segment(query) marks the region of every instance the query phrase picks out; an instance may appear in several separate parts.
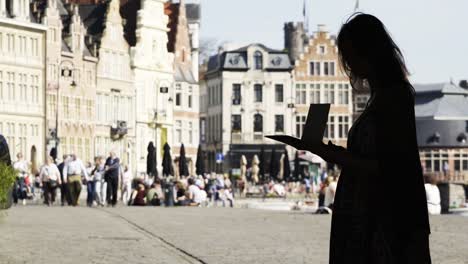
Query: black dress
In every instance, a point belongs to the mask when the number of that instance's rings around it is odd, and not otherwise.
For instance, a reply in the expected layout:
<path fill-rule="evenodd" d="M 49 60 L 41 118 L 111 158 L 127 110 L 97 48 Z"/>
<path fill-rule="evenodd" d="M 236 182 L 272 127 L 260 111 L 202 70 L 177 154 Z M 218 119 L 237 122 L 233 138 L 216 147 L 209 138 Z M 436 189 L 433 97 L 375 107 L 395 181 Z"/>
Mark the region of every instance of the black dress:
<path fill-rule="evenodd" d="M 410 93 L 395 93 L 391 95 L 372 96 L 365 110 L 349 131 L 347 149 L 353 156 L 361 159 L 378 160 L 378 172 L 369 172 L 360 168 L 343 167 L 339 180 L 333 207 L 329 263 L 336 264 L 350 263 L 354 264 L 405 263 L 431 263 L 428 243 L 429 227 L 422 173 L 415 133 L 414 100 Z M 394 106 L 388 103 L 391 98 L 397 99 Z"/>

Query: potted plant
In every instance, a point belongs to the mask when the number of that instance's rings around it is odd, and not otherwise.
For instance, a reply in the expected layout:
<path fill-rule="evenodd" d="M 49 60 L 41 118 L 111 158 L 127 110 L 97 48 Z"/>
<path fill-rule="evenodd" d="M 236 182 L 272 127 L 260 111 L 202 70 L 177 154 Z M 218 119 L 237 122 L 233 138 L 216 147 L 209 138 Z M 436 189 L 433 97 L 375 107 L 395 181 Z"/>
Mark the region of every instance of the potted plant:
<path fill-rule="evenodd" d="M 15 170 L 14 170 L 12 166 L 8 165 L 4 162 L 0 161 L 0 210 L 7 209 L 11 207 L 12 203 L 12 197 L 13 187 L 17 174 Z"/>
<path fill-rule="evenodd" d="M 11 165 L 11 160 L 10 156 L 9 149 L 6 139 L 0 134 L 0 210 L 10 208 L 12 204 L 12 194 L 17 173 Z"/>

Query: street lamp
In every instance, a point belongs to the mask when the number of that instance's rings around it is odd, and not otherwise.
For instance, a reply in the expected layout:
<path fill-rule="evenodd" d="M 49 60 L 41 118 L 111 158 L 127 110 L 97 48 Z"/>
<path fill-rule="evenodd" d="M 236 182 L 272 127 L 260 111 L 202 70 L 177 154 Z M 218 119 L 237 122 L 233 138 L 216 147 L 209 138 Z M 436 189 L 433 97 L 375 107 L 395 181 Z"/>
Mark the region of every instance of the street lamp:
<path fill-rule="evenodd" d="M 287 108 L 290 109 L 291 109 L 291 134 L 293 134 L 294 126 L 294 112 L 295 114 L 294 108 L 295 110 L 295 105 L 293 100 L 296 98 L 293 97 L 289 97 L 288 100 L 292 100 L 291 102 L 287 104 Z"/>
<path fill-rule="evenodd" d="M 73 79 L 70 85 L 73 89 L 74 88 L 78 85 L 77 84 L 74 79 L 73 71 L 75 70 L 73 62 L 69 60 L 62 60 L 58 65 L 58 69 L 57 73 L 61 72 L 59 77 L 58 75 L 57 82 L 57 101 L 55 117 L 55 134 L 53 135 L 55 140 L 55 147 L 58 152 L 59 138 L 58 134 L 59 120 L 59 115 L 60 87 L 60 80 L 62 76 L 65 77 L 70 77 L 70 75 Z M 65 62 L 71 64 L 71 69 L 67 67 L 68 68 L 63 68 L 63 65 Z"/>

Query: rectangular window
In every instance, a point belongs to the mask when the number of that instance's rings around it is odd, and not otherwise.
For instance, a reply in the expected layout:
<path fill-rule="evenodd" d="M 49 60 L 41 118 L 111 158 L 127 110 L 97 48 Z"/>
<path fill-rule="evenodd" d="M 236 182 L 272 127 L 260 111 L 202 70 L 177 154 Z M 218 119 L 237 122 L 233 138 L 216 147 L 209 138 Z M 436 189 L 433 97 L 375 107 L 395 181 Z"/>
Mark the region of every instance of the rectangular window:
<path fill-rule="evenodd" d="M 284 116 L 282 115 L 275 115 L 275 132 L 284 132 Z"/>
<path fill-rule="evenodd" d="M 296 99 L 295 97 L 296 104 L 306 104 L 307 102 L 306 98 L 307 98 L 306 84 L 296 84 Z"/>
<path fill-rule="evenodd" d="M 79 119 L 81 115 L 81 102 L 79 98 L 76 98 L 75 101 L 75 114 Z"/>
<path fill-rule="evenodd" d="M 335 125 L 336 127 L 335 120 L 335 116 L 329 116 L 328 125 L 328 129 L 325 130 L 325 133 L 324 137 L 327 138 L 331 139 L 335 139 Z"/>
<path fill-rule="evenodd" d="M 312 104 L 316 104 L 320 103 L 320 84 L 311 84 L 309 85 L 310 103 Z"/>
<path fill-rule="evenodd" d="M 328 84 L 324 84 L 324 103 L 330 103 L 329 90 L 329 86 Z"/>
<path fill-rule="evenodd" d="M 240 105 L 241 103 L 241 84 L 233 84 L 233 88 L 232 103 L 234 105 Z"/>
<path fill-rule="evenodd" d="M 321 74 L 321 65 L 318 61 L 316 64 L 315 62 L 315 74 L 318 76 L 322 75 Z"/>
<path fill-rule="evenodd" d="M 176 124 L 175 125 L 176 131 L 175 135 L 176 143 L 182 143 L 182 121 L 178 120 L 176 120 Z"/>
<path fill-rule="evenodd" d="M 325 46 L 321 45 L 319 47 L 319 53 L 321 54 L 325 54 L 326 51 Z"/>
<path fill-rule="evenodd" d="M 231 129 L 233 133 L 238 133 L 242 132 L 242 120 L 241 115 L 232 115 L 231 120 Z"/>
<path fill-rule="evenodd" d="M 191 108 L 192 108 L 192 95 L 189 95 L 188 98 L 188 107 Z"/>
<path fill-rule="evenodd" d="M 350 118 L 347 116 L 339 116 L 338 119 L 338 138 L 342 139 L 346 139 L 348 134 L 349 126 L 349 122 Z"/>
<path fill-rule="evenodd" d="M 329 75 L 329 63 L 328 62 L 324 62 L 324 75 L 327 76 Z"/>
<path fill-rule="evenodd" d="M 335 76 L 335 62 L 330 62 L 330 74 L 331 76 Z"/>
<path fill-rule="evenodd" d="M 330 104 L 335 104 L 335 86 L 334 84 L 330 84 Z"/>
<path fill-rule="evenodd" d="M 284 99 L 283 92 L 283 85 L 281 84 L 276 84 L 275 87 L 275 101 L 279 103 L 282 103 Z"/>
<path fill-rule="evenodd" d="M 315 74 L 315 62 L 310 62 L 309 65 L 309 72 L 310 76 L 314 76 Z"/>
<path fill-rule="evenodd" d="M 298 115 L 300 116 L 296 116 L 296 137 L 302 137 L 302 134 L 306 120 L 306 116 L 304 115 Z"/>
<path fill-rule="evenodd" d="M 356 98 L 354 107 L 356 110 L 357 111 L 363 111 L 365 108 L 367 104 L 369 97 L 370 96 L 364 95 L 357 95 Z"/>
<path fill-rule="evenodd" d="M 175 99 L 176 103 L 176 106 L 181 106 L 181 93 L 176 93 L 176 101 Z"/>
<path fill-rule="evenodd" d="M 261 84 L 255 84 L 254 87 L 254 99 L 255 101 L 253 102 L 262 102 L 263 100 L 263 93 L 262 88 L 263 88 Z"/>
<path fill-rule="evenodd" d="M 192 122 L 188 122 L 188 132 L 189 140 L 189 144 L 193 144 L 193 124 Z"/>

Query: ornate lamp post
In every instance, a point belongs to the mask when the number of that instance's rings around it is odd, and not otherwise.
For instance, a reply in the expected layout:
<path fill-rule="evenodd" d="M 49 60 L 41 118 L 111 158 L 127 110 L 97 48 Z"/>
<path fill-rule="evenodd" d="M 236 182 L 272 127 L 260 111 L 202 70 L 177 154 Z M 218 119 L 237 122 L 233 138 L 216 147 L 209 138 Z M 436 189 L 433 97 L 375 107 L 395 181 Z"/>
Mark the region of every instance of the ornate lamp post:
<path fill-rule="evenodd" d="M 58 73 L 61 73 L 60 74 L 57 79 L 57 93 L 56 91 L 57 101 L 55 117 L 55 131 L 52 135 L 55 141 L 55 147 L 58 152 L 59 139 L 58 130 L 59 125 L 59 121 L 60 91 L 60 81 L 61 77 L 73 77 L 72 81 L 70 85 L 74 89 L 77 85 L 74 78 L 73 71 L 75 71 L 74 65 L 72 61 L 67 60 L 63 60 L 58 66 Z M 67 67 L 63 68 L 63 65 L 65 62 L 71 64 L 71 68 Z"/>

